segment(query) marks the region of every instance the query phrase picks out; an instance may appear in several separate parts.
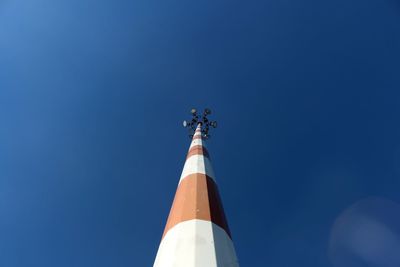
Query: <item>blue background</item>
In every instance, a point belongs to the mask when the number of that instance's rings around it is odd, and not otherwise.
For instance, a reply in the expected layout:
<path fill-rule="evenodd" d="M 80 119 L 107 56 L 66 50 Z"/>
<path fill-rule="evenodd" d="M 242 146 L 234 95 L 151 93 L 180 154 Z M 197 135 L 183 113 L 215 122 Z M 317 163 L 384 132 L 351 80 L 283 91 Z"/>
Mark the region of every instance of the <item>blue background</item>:
<path fill-rule="evenodd" d="M 331 230 L 336 218 L 349 206 L 361 199 L 374 196 L 399 202 L 400 172 L 400 3 L 395 0 L 351 0 L 185 1 L 35 0 L 2 0 L 0 4 L 0 266 L 11 267 L 42 266 L 83 266 L 152 266 L 190 141 L 180 122 L 189 117 L 190 107 L 210 107 L 219 125 L 208 144 L 222 197 L 241 266 L 332 266 L 329 250 Z M 356 263 L 347 266 L 380 266 Z"/>

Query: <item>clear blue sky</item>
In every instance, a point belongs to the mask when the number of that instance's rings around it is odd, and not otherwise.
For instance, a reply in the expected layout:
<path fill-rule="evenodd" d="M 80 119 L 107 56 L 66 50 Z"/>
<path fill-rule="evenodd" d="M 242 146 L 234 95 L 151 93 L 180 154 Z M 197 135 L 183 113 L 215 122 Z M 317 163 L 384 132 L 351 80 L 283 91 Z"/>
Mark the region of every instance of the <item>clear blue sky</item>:
<path fill-rule="evenodd" d="M 395 0 L 346 0 L 326 1 L 314 0 L 214 1 L 148 0 L 144 1 L 106 0 L 2 0 L 0 4 L 0 267 L 110 267 L 152 266 L 190 141 L 181 125 L 191 107 L 211 107 L 219 125 L 208 145 L 241 266 L 302 267 L 319 267 L 388 266 L 378 261 L 382 252 L 372 260 L 364 255 L 357 240 L 341 249 L 342 239 L 355 227 L 335 228 L 337 219 L 355 210 L 376 223 L 365 224 L 364 231 L 378 233 L 361 243 L 400 242 L 400 231 L 390 214 L 400 212 L 400 75 L 400 3 Z M 348 207 L 371 196 L 377 197 L 361 203 L 367 208 Z M 377 214 L 384 209 L 396 212 Z M 337 256 L 342 249 L 346 255 Z"/>

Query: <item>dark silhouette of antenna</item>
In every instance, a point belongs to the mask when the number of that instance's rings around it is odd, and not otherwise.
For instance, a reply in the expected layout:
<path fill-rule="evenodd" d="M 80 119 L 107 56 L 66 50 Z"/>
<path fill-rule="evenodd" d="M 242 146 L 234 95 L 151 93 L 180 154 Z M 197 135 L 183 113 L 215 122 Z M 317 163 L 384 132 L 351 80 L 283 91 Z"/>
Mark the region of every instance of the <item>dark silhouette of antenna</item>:
<path fill-rule="evenodd" d="M 188 128 L 189 134 L 189 138 L 193 138 L 196 128 L 200 123 L 201 127 L 201 131 L 203 139 L 208 139 L 211 137 L 209 133 L 209 131 L 210 127 L 215 128 L 217 127 L 217 122 L 215 121 L 210 121 L 207 116 L 211 114 L 211 110 L 207 108 L 204 111 L 202 115 L 198 114 L 196 109 L 192 108 L 194 109 L 191 109 L 192 119 L 189 121 L 184 120 L 183 123 L 183 127 Z"/>

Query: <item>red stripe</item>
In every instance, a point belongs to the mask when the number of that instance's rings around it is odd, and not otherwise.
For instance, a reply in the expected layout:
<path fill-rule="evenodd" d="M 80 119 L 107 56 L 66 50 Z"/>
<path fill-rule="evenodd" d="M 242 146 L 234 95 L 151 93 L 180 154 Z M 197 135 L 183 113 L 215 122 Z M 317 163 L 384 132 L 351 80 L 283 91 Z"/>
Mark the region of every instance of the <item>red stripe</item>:
<path fill-rule="evenodd" d="M 189 149 L 186 159 L 194 155 L 202 155 L 210 159 L 210 158 L 209 154 L 207 150 L 204 146 L 200 145 L 196 145 Z"/>
<path fill-rule="evenodd" d="M 224 229 L 230 238 L 231 236 L 218 190 L 217 186 L 213 179 L 203 174 L 197 173 L 189 175 L 181 181 L 177 189 L 174 200 L 163 235 L 163 238 L 168 231 L 181 222 L 197 219 L 209 221 L 214 223 Z"/>

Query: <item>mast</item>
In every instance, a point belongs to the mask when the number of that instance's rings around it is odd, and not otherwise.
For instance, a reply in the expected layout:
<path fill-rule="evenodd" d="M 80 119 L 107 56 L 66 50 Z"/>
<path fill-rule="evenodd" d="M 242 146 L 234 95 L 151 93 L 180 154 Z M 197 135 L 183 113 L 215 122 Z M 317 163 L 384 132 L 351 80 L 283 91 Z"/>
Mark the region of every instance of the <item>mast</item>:
<path fill-rule="evenodd" d="M 192 139 L 170 212 L 153 267 L 239 267 L 230 232 L 221 201 L 210 160 L 210 155 L 203 142 L 210 137 L 209 132 L 210 126 L 215 128 L 217 124 L 213 121 L 209 121 L 207 117 L 212 112 L 207 108 L 202 116 L 198 116 L 194 108 L 192 112 L 193 117 L 191 122 L 184 122 L 184 126 L 189 128 L 189 135 Z"/>

